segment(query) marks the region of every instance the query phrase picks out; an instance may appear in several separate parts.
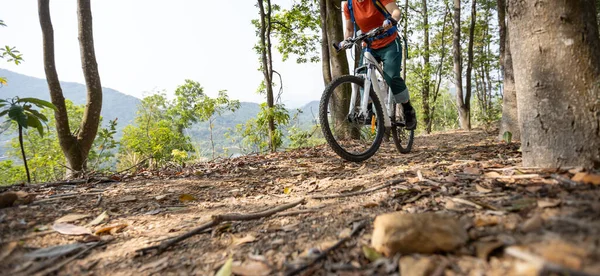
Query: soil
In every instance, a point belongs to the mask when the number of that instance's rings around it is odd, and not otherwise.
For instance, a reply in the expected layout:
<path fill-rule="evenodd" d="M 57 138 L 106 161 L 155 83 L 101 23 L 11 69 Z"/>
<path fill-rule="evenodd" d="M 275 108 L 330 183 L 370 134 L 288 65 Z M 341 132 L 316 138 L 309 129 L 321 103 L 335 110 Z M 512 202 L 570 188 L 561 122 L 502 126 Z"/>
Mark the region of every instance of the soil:
<path fill-rule="evenodd" d="M 148 171 L 114 177 L 119 182 L 105 183 L 19 185 L 10 187 L 9 191 L 20 191 L 36 197 L 33 202 L 0 210 L 0 272 L 13 275 L 33 273 L 67 275 L 213 275 L 231 257 L 235 273 L 242 275 L 277 275 L 301 266 L 348 234 L 360 222 L 368 222 L 364 229 L 304 271 L 304 275 L 426 275 L 537 275 L 543 272 L 600 274 L 600 186 L 577 181 L 582 175 L 591 174 L 579 168 L 545 169 L 520 167 L 519 144 L 498 142 L 495 135 L 480 131 L 464 132 L 456 131 L 416 137 L 414 151 L 409 154 L 399 154 L 390 142 L 386 142 L 374 157 L 362 163 L 347 162 L 336 156 L 327 146 L 212 161 L 182 168 Z M 468 231 L 469 242 L 455 251 L 436 254 L 415 254 L 370 260 L 366 257 L 376 215 L 397 211 L 407 213 L 440 212 L 456 217 Z M 150 251 L 143 255 L 139 250 L 183 234 L 210 220 L 214 214 L 257 212 L 302 199 L 307 198 L 306 203 L 269 217 L 246 221 L 225 222 L 207 231 L 180 242 L 162 252 Z M 37 249 L 98 240 L 103 241 L 71 261 L 57 265 L 73 254 L 34 259 L 24 255 Z M 70 214 L 88 215 L 67 223 L 84 227 L 93 232 L 103 229 L 98 235 L 66 235 L 52 230 L 55 220 Z M 394 185 L 361 195 L 315 200 L 310 197 L 362 191 L 388 182 Z M 108 217 L 93 227 L 88 224 L 104 212 Z"/>

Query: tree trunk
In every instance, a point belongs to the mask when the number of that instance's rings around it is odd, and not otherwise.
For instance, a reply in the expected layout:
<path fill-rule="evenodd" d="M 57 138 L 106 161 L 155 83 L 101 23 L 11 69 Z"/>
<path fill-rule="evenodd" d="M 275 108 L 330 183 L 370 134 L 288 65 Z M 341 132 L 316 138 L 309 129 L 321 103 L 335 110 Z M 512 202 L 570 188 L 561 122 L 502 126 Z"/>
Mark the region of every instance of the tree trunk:
<path fill-rule="evenodd" d="M 462 73 L 462 57 L 460 41 L 461 39 L 461 4 L 460 0 L 454 0 L 453 13 L 453 59 L 455 80 L 456 90 L 456 94 L 457 104 L 459 116 L 459 121 L 462 129 L 470 130 L 470 110 L 466 108 L 465 101 L 463 98 Z"/>
<path fill-rule="evenodd" d="M 407 39 L 408 38 L 408 11 L 409 1 L 405 0 L 404 13 L 404 20 L 403 37 Z M 406 80 L 407 72 L 407 65 L 408 53 L 406 50 L 408 45 L 403 45 L 405 46 L 402 51 L 403 52 L 402 67 L 402 76 L 404 80 Z M 406 43 L 409 41 L 407 40 L 403 42 Z"/>
<path fill-rule="evenodd" d="M 466 78 L 466 88 L 465 95 L 464 104 L 461 108 L 464 114 L 466 114 L 466 118 L 461 118 L 461 122 L 466 121 L 466 128 L 464 123 L 462 125 L 463 129 L 467 130 L 471 130 L 470 113 L 470 101 L 472 93 L 472 81 L 473 59 L 474 37 L 476 18 L 476 0 L 472 0 L 471 15 L 471 20 L 469 32 L 469 40 L 468 44 Z"/>
<path fill-rule="evenodd" d="M 342 3 L 341 0 L 327 0 L 327 21 L 326 28 L 328 40 L 331 43 L 341 42 L 344 38 L 344 33 L 341 8 Z M 344 86 L 335 90 L 335 94 L 331 106 L 336 122 L 336 125 L 342 125 L 347 124 L 346 116 L 349 106 L 351 91 L 348 86 Z M 331 64 L 331 69 L 332 79 L 335 79 L 341 76 L 349 74 L 349 67 L 345 50 L 338 53 L 332 47 L 328 47 Z M 345 135 L 340 132 L 340 136 L 342 137 Z"/>
<path fill-rule="evenodd" d="M 78 0 L 79 41 L 82 67 L 87 89 L 87 103 L 84 111 L 84 115 L 81 123 L 80 130 L 77 135 L 80 153 L 83 164 L 76 166 L 75 170 L 78 171 L 85 168 L 85 163 L 87 160 L 89 152 L 96 137 L 100 120 L 100 115 L 102 107 L 102 88 L 95 53 L 93 35 L 92 17 L 90 0 Z"/>
<path fill-rule="evenodd" d="M 321 41 L 322 71 L 324 83 L 325 86 L 329 84 L 332 80 L 331 71 L 331 65 L 330 60 L 329 49 L 331 46 L 328 39 L 327 32 L 327 0 L 319 0 L 320 8 L 321 37 Z"/>
<path fill-rule="evenodd" d="M 499 140 L 503 140 L 504 133 L 509 132 L 512 134 L 512 140 L 520 141 L 520 132 L 518 119 L 517 100 L 514 79 L 512 58 L 510 46 L 510 35 L 507 28 L 505 15 L 506 11 L 506 0 L 498 0 L 498 13 L 500 36 L 500 62 L 503 80 L 503 97 L 502 116 L 499 136 Z"/>
<path fill-rule="evenodd" d="M 260 35 L 261 51 L 262 67 L 267 97 L 267 105 L 270 110 L 274 107 L 274 98 L 272 84 L 272 78 L 273 74 L 271 52 L 271 43 L 270 39 L 271 27 L 271 0 L 258 0 L 258 4 L 260 11 L 260 23 L 261 21 Z M 269 142 L 269 150 L 274 153 L 276 150 L 274 142 L 275 125 L 273 116 L 269 115 L 268 120 Z M 265 11 L 264 5 L 264 1 L 267 1 L 267 11 Z M 267 114 L 272 114 L 272 112 L 268 112 Z"/>
<path fill-rule="evenodd" d="M 594 0 L 578 0 L 545 2 L 510 0 L 508 6 L 510 45 L 513 56 L 514 72 L 517 94 L 523 158 L 523 166 L 556 167 L 569 166 L 600 167 L 600 79 L 600 41 L 594 4 Z"/>
<path fill-rule="evenodd" d="M 423 55 L 424 67 L 423 79 L 422 88 L 422 96 L 423 118 L 427 134 L 431 133 L 431 123 L 430 100 L 430 81 L 431 75 L 430 54 L 429 31 L 429 22 L 428 13 L 427 0 L 422 0 L 422 14 L 423 18 L 424 40 L 424 51 Z"/>
<path fill-rule="evenodd" d="M 28 183 L 31 183 L 31 179 L 26 156 L 24 148 L 23 139 L 23 135 L 22 130 L 23 128 L 19 123 L 18 128 L 18 137 L 21 151 L 25 169 Z"/>

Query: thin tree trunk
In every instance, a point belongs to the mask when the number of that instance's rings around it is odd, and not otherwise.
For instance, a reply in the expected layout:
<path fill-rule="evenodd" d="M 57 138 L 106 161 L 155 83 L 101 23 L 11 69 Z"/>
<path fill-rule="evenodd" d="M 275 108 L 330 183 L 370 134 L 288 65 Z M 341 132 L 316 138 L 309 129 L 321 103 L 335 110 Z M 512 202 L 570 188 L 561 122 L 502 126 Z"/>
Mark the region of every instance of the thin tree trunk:
<path fill-rule="evenodd" d="M 213 121 L 212 116 L 209 120 L 209 121 L 210 139 L 212 151 L 212 157 L 214 160 L 215 156 L 215 148 L 213 134 Z"/>
<path fill-rule="evenodd" d="M 31 183 L 31 179 L 26 156 L 24 148 L 23 139 L 22 127 L 19 123 L 18 130 L 18 137 L 22 155 L 22 156 L 27 177 L 28 184 L 29 183 Z"/>
<path fill-rule="evenodd" d="M 81 158 L 84 163 L 72 167 L 75 171 L 80 171 L 85 168 L 85 164 L 87 160 L 89 152 L 96 137 L 100 120 L 100 115 L 102 107 L 102 88 L 95 53 L 93 35 L 92 16 L 90 0 L 78 0 L 79 39 L 82 67 L 87 89 L 87 104 L 84 111 L 84 115 L 81 124 L 77 137 Z"/>
<path fill-rule="evenodd" d="M 424 28 L 424 51 L 423 55 L 424 65 L 424 69 L 422 89 L 422 103 L 424 118 L 423 118 L 426 129 L 426 133 L 431 133 L 431 124 L 430 117 L 431 119 L 430 104 L 430 83 L 431 73 L 430 54 L 429 31 L 429 22 L 428 13 L 427 0 L 422 0 L 422 12 Z"/>
<path fill-rule="evenodd" d="M 520 132 L 518 119 L 517 100 L 514 80 L 512 58 L 510 47 L 510 36 L 506 24 L 506 0 L 498 0 L 498 14 L 500 37 L 499 45 L 500 53 L 500 63 L 503 80 L 503 95 L 502 116 L 498 140 L 503 140 L 504 133 L 508 132 L 512 134 L 512 140 L 520 141 Z"/>
<path fill-rule="evenodd" d="M 554 1 L 541 4 L 536 1 L 509 0 L 508 5 L 510 46 L 514 59 L 514 72 L 517 91 L 517 99 L 521 129 L 521 141 L 524 166 L 549 167 L 576 166 L 600 167 L 600 96 L 600 41 L 594 4 L 593 0 Z"/>
<path fill-rule="evenodd" d="M 330 60 L 329 49 L 331 46 L 327 34 L 327 0 L 319 0 L 320 8 L 321 37 L 322 74 L 323 74 L 324 85 L 328 85 L 332 81 Z"/>
<path fill-rule="evenodd" d="M 274 98 L 272 84 L 272 65 L 271 54 L 270 29 L 271 22 L 270 18 L 271 14 L 271 5 L 270 0 L 258 0 L 258 4 L 260 11 L 260 19 L 261 25 L 260 32 L 261 56 L 263 68 L 262 67 L 267 97 L 267 105 L 270 109 L 274 107 Z M 274 153 L 275 149 L 274 140 L 275 125 L 273 116 L 269 116 L 268 120 L 269 142 L 269 150 Z M 265 12 L 264 1 L 267 1 L 267 12 Z M 267 113 L 271 115 L 271 112 Z"/>
<path fill-rule="evenodd" d="M 470 114 L 470 100 L 472 93 L 472 83 L 473 55 L 474 41 L 474 37 L 476 18 L 476 6 L 477 0 L 472 0 L 471 15 L 471 22 L 470 26 L 468 47 L 467 58 L 466 81 L 466 88 L 464 104 L 462 108 L 466 114 L 466 118 L 461 118 L 461 122 L 466 120 L 467 128 L 463 124 L 463 129 L 469 130 L 471 129 Z"/>
<path fill-rule="evenodd" d="M 453 59 L 456 91 L 457 107 L 459 115 L 459 120 L 461 128 L 468 130 L 470 129 L 469 110 L 465 108 L 465 101 L 463 97 L 462 74 L 462 57 L 460 41 L 461 39 L 461 0 L 453 0 L 454 4 L 453 9 Z"/>
<path fill-rule="evenodd" d="M 408 49 L 408 45 L 403 45 L 405 46 L 403 50 L 402 49 L 403 54 L 402 65 L 402 77 L 405 81 L 406 80 L 407 72 L 407 65 L 408 53 L 406 50 Z M 408 38 L 408 11 L 409 1 L 405 0 L 404 13 L 404 21 L 403 36 L 404 38 Z M 408 43 L 407 39 L 404 43 Z"/>
<path fill-rule="evenodd" d="M 430 124 L 429 129 L 431 129 L 435 115 L 435 110 L 436 104 L 440 89 L 442 80 L 443 67 L 446 54 L 446 26 L 449 13 L 450 9 L 446 2 L 446 8 L 445 12 L 442 26 L 441 43 L 441 53 L 440 62 L 437 69 L 437 78 L 436 76 L 437 83 L 436 87 L 434 91 L 433 99 L 431 103 L 431 109 Z"/>

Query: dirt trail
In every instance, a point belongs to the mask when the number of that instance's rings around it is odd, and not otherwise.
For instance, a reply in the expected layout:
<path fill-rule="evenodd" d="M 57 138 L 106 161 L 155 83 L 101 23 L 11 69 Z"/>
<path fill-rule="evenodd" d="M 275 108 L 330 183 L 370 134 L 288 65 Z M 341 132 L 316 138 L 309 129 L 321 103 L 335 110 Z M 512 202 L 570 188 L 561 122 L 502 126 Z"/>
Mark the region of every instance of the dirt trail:
<path fill-rule="evenodd" d="M 58 271 L 60 275 L 211 275 L 231 256 L 241 271 L 252 272 L 253 267 L 276 274 L 306 262 L 306 257 L 333 244 L 358 221 L 374 219 L 378 214 L 399 211 L 410 213 L 442 212 L 454 215 L 464 223 L 470 237 L 468 244 L 456 252 L 443 254 L 403 256 L 399 261 L 404 274 L 477 275 L 526 275 L 537 271 L 533 262 L 510 256 L 506 249 L 510 248 L 537 257 L 544 262 L 558 265 L 548 267 L 600 274 L 600 186 L 573 182 L 571 178 L 580 170 L 547 170 L 516 168 L 520 163 L 519 144 L 508 145 L 495 141 L 494 135 L 475 130 L 472 132 L 450 132 L 416 137 L 414 153 L 399 155 L 390 143 L 385 143 L 376 156 L 363 163 L 344 162 L 324 146 L 275 154 L 250 156 L 195 165 L 181 171 L 145 172 L 116 183 L 51 186 L 12 187 L 38 196 L 33 204 L 0 210 L 0 239 L 4 242 L 0 254 L 0 271 L 26 271 L 42 262 L 25 260 L 22 255 L 35 249 L 83 241 L 84 237 L 63 235 L 49 230 L 57 219 L 73 213 L 90 215 L 70 223 L 84 226 L 105 211 L 109 217 L 96 226 L 88 226 L 94 231 L 107 226 L 126 224 L 125 228 L 106 236 L 110 243 L 92 249 L 81 258 L 68 263 Z M 214 215 L 233 212 L 244 213 L 259 211 L 306 197 L 364 190 L 399 178 L 407 181 L 394 186 L 358 196 L 317 200 L 313 198 L 281 215 L 252 221 L 226 223 L 207 233 L 194 236 L 172 247 L 162 254 L 140 255 L 135 251 L 182 234 L 207 221 Z M 369 245 L 373 228 L 370 222 L 364 231 L 304 273 L 308 275 L 383 275 L 385 261 L 369 262 L 363 251 L 363 245 Z M 78 196 L 61 198 L 56 195 L 78 193 Z M 3 252 L 10 252 L 3 260 Z"/>

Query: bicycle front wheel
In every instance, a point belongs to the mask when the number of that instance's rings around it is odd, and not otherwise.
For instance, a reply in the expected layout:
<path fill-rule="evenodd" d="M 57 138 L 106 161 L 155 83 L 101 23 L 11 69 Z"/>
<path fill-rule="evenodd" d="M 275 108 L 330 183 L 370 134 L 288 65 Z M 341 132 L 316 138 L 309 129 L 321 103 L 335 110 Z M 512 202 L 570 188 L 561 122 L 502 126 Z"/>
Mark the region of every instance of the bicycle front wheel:
<path fill-rule="evenodd" d="M 392 115 L 391 117 L 392 123 L 392 127 L 391 132 L 394 143 L 397 149 L 400 153 L 405 154 L 410 153 L 412 149 L 414 138 L 414 130 L 410 130 L 406 129 L 405 124 L 405 120 L 403 111 L 402 106 L 394 103 L 393 108 L 391 111 Z"/>
<path fill-rule="evenodd" d="M 373 156 L 380 147 L 384 134 L 385 127 L 382 108 L 381 104 L 374 91 L 371 89 L 369 95 L 369 107 L 367 111 L 360 113 L 360 94 L 359 92 L 355 102 L 351 103 L 351 96 L 353 89 L 360 89 L 357 92 L 363 91 L 364 79 L 356 76 L 348 75 L 337 78 L 331 82 L 325 89 L 320 102 L 319 117 L 322 131 L 327 142 L 336 154 L 349 161 L 356 162 L 361 162 Z M 349 113 L 351 104 L 353 107 Z"/>

